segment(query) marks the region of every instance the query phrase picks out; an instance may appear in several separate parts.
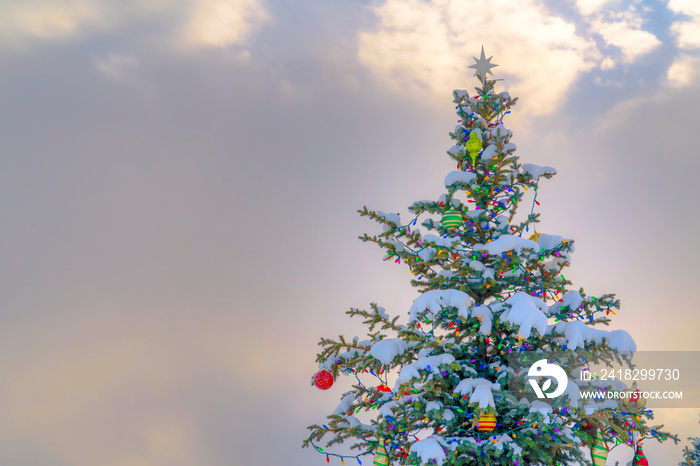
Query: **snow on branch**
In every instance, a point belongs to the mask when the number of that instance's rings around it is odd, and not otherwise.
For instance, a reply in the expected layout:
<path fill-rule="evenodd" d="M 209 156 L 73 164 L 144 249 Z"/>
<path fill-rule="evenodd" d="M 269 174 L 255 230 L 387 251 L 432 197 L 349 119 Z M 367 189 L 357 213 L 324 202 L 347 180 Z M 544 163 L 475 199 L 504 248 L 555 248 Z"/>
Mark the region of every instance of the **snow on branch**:
<path fill-rule="evenodd" d="M 495 408 L 494 397 L 493 399 L 492 389 L 501 390 L 501 385 L 497 383 L 493 383 L 485 379 L 479 378 L 468 378 L 460 381 L 454 391 L 464 396 L 470 395 L 469 403 L 478 403 L 480 409 L 485 409 L 489 407 Z"/>
<path fill-rule="evenodd" d="M 446 175 L 444 182 L 445 186 L 448 187 L 458 183 L 466 185 L 468 184 L 476 178 L 475 174 L 471 172 L 459 171 L 452 171 Z"/>
<path fill-rule="evenodd" d="M 383 364 L 390 364 L 398 356 L 404 353 L 408 348 L 406 344 L 403 340 L 394 338 L 384 339 L 374 344 L 369 352 L 374 358 L 378 360 Z"/>
<path fill-rule="evenodd" d="M 499 255 L 512 250 L 519 251 L 525 248 L 531 249 L 536 252 L 540 252 L 540 247 L 537 242 L 517 236 L 506 234 L 487 244 L 476 244 L 474 247 L 475 250 L 481 250 L 486 252 L 491 255 Z"/>
<path fill-rule="evenodd" d="M 537 299 L 537 301 L 527 294 L 523 292 L 519 292 L 506 300 L 506 304 L 512 305 L 509 309 L 501 314 L 501 321 L 508 322 L 519 326 L 518 336 L 526 339 L 530 337 L 533 328 L 537 330 L 541 335 L 545 335 L 547 328 L 547 317 L 543 309 L 547 311 L 547 306 L 541 300 Z"/>
<path fill-rule="evenodd" d="M 529 163 L 527 163 L 522 165 L 523 172 L 528 174 L 536 181 L 538 181 L 540 176 L 553 175 L 557 173 L 557 171 L 555 168 L 548 166 L 543 167 L 541 166 Z"/>
<path fill-rule="evenodd" d="M 553 326 L 554 332 L 562 334 L 566 340 L 567 349 L 573 350 L 585 347 L 585 343 L 594 343 L 599 345 L 606 341 L 607 346 L 620 352 L 629 353 L 634 353 L 636 350 L 636 344 L 630 334 L 623 330 L 617 330 L 609 331 L 597 329 L 587 325 L 582 321 L 569 321 L 565 322 L 560 322 Z"/>
<path fill-rule="evenodd" d="M 449 290 L 431 290 L 421 295 L 415 299 L 409 311 L 409 319 L 411 322 L 416 320 L 419 314 L 427 310 L 429 318 L 435 318 L 445 307 L 456 307 L 460 316 L 468 317 L 469 313 L 468 309 L 474 304 L 474 300 L 466 293 L 462 291 L 453 289 Z"/>

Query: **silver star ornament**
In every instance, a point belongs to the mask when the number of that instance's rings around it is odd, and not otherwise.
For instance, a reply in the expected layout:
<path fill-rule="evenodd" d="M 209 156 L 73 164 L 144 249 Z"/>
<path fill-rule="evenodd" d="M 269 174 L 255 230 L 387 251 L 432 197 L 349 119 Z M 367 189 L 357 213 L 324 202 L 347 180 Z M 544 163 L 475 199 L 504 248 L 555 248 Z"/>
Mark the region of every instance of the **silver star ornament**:
<path fill-rule="evenodd" d="M 469 66 L 469 68 L 472 68 L 476 70 L 474 76 L 480 75 L 482 78 L 482 80 L 485 84 L 486 76 L 488 74 L 494 75 L 493 74 L 490 69 L 499 65 L 490 63 L 490 62 L 493 57 L 485 58 L 484 47 L 482 45 L 480 58 L 473 57 L 475 64 Z"/>

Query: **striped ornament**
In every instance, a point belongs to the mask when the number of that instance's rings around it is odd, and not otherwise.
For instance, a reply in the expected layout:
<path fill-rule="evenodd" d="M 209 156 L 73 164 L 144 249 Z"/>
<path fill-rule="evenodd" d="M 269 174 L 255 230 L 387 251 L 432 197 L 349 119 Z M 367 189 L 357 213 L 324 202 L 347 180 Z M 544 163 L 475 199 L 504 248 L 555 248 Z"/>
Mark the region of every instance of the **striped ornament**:
<path fill-rule="evenodd" d="M 593 445 L 591 448 L 591 453 L 592 461 L 594 466 L 605 466 L 608 454 L 608 449 L 607 445 L 603 439 L 601 431 L 598 431 Z"/>
<path fill-rule="evenodd" d="M 491 413 L 485 413 L 478 419 L 477 424 L 477 429 L 481 432 L 490 432 L 494 430 L 496 426 L 497 422 L 496 416 Z"/>
<path fill-rule="evenodd" d="M 463 217 L 458 211 L 454 209 L 449 209 L 451 210 L 446 211 L 441 220 L 441 225 L 449 230 L 453 230 L 459 227 L 463 222 Z"/>
<path fill-rule="evenodd" d="M 389 465 L 389 458 L 386 449 L 384 445 L 384 439 L 380 437 L 378 440 L 378 446 L 374 456 L 373 465 L 376 466 L 385 466 Z"/>
<path fill-rule="evenodd" d="M 635 453 L 634 461 L 633 465 L 636 466 L 649 466 L 648 460 L 647 459 L 643 452 L 641 444 L 638 444 Z"/>

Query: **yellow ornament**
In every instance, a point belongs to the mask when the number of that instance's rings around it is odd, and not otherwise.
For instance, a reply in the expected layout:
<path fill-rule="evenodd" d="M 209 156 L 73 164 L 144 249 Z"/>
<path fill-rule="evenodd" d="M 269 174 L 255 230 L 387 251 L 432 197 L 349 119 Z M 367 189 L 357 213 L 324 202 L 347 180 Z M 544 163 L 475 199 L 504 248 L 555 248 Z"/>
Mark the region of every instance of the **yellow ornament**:
<path fill-rule="evenodd" d="M 477 137 L 476 131 L 472 131 L 470 135 L 469 139 L 466 143 L 466 149 L 468 153 L 472 160 L 472 167 L 475 167 L 476 162 L 476 158 L 479 154 L 483 146 L 481 140 Z"/>
<path fill-rule="evenodd" d="M 494 430 L 497 424 L 497 420 L 494 414 L 490 413 L 485 413 L 478 419 L 476 427 L 481 432 L 490 432 Z"/>
<path fill-rule="evenodd" d="M 541 233 L 534 233 L 529 237 L 529 241 L 530 240 L 537 242 L 538 238 L 540 237 Z"/>
<path fill-rule="evenodd" d="M 605 466 L 607 461 L 608 453 L 608 449 L 607 445 L 604 440 L 600 431 L 598 431 L 593 445 L 591 448 L 591 455 L 592 461 L 594 466 Z"/>
<path fill-rule="evenodd" d="M 384 439 L 380 437 L 378 440 L 378 446 L 374 456 L 373 465 L 376 466 L 385 466 L 389 465 L 389 458 L 386 449 L 384 445 Z"/>
<path fill-rule="evenodd" d="M 449 230 L 453 230 L 459 227 L 463 222 L 463 217 L 458 211 L 454 209 L 449 209 L 451 210 L 446 211 L 441 220 L 441 225 Z"/>

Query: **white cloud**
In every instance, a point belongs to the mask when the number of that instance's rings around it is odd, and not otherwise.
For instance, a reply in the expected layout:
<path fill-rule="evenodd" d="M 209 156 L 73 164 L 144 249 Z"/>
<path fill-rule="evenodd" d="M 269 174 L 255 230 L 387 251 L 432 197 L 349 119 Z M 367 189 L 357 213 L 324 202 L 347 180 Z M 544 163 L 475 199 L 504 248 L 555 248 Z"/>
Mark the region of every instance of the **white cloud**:
<path fill-rule="evenodd" d="M 691 84 L 694 76 L 695 76 L 695 70 L 698 62 L 697 58 L 686 55 L 682 55 L 677 58 L 669 68 L 667 74 L 667 78 L 670 84 L 675 87 L 682 87 Z"/>
<path fill-rule="evenodd" d="M 580 13 L 585 16 L 590 15 L 599 11 L 605 7 L 619 2 L 619 0 L 576 0 L 576 5 Z"/>
<path fill-rule="evenodd" d="M 639 8 L 634 5 L 622 5 L 616 0 L 577 0 L 577 6 L 584 19 L 583 24 L 588 26 L 589 32 L 599 35 L 606 44 L 619 48 L 623 56 L 623 62 L 630 63 L 659 46 L 661 42 L 655 35 L 643 29 L 644 16 L 649 10 L 643 7 Z"/>
<path fill-rule="evenodd" d="M 602 70 L 606 70 L 611 69 L 615 67 L 615 62 L 609 57 L 607 57 L 601 62 L 600 67 Z"/>
<path fill-rule="evenodd" d="M 187 38 L 195 44 L 223 47 L 242 41 L 268 19 L 268 15 L 259 0 L 200 0 L 196 2 L 192 18 L 187 28 Z"/>
<path fill-rule="evenodd" d="M 109 2 L 105 0 L 30 0 L 14 1 L 0 0 L 2 11 L 0 15 L 0 45 L 23 45 L 28 39 L 43 40 L 74 37 L 89 33 L 110 30 L 127 25 L 141 18 L 160 18 L 168 14 L 172 14 L 172 27 L 165 32 L 166 38 L 176 47 L 183 45 L 179 41 L 184 37 L 186 45 L 204 45 L 221 47 L 244 41 L 269 18 L 260 0 L 185 0 L 178 2 L 169 2 L 165 0 Z"/>
<path fill-rule="evenodd" d="M 700 15 L 692 21 L 677 21 L 672 25 L 672 29 L 677 37 L 677 43 L 679 47 L 688 49 L 689 48 L 696 48 L 700 47 Z"/>
<path fill-rule="evenodd" d="M 668 8 L 675 12 L 692 16 L 700 16 L 700 3 L 695 0 L 669 0 L 668 4 Z"/>
<path fill-rule="evenodd" d="M 486 9 L 480 1 L 448 0 L 388 0 L 374 10 L 380 21 L 380 28 L 374 32 L 361 32 L 359 36 L 359 57 L 367 66 L 396 86 L 409 86 L 415 89 L 427 89 L 446 95 L 454 88 L 473 87 L 473 71 L 467 68 L 484 43 L 487 56 L 494 55 L 494 62 L 501 65 L 493 71 L 497 77 L 508 77 L 508 89 L 515 95 L 527 96 L 518 101 L 532 113 L 547 113 L 553 111 L 563 100 L 564 95 L 580 74 L 594 67 L 601 58 L 593 42 L 577 35 L 574 24 L 548 14 L 546 9 L 532 0 L 493 0 Z"/>
<path fill-rule="evenodd" d="M 631 62 L 640 56 L 649 52 L 660 45 L 661 41 L 652 34 L 637 27 L 634 21 L 627 20 L 619 21 L 607 21 L 599 17 L 591 21 L 591 30 L 599 34 L 607 44 L 615 46 L 620 48 L 624 56 L 626 62 Z"/>
<path fill-rule="evenodd" d="M 700 47 L 700 3 L 696 0 L 669 0 L 668 7 L 670 10 L 676 13 L 689 16 L 691 18 L 676 21 L 672 24 L 671 29 L 675 33 L 678 46 L 682 48 L 696 48 Z"/>
<path fill-rule="evenodd" d="M 3 2 L 0 18 L 0 36 L 7 42 L 17 42 L 24 37 L 30 37 L 44 39 L 73 36 L 86 26 L 106 26 L 107 19 L 98 2 L 87 0 L 67 0 L 59 2 L 48 0 L 24 0 L 16 2 Z"/>

